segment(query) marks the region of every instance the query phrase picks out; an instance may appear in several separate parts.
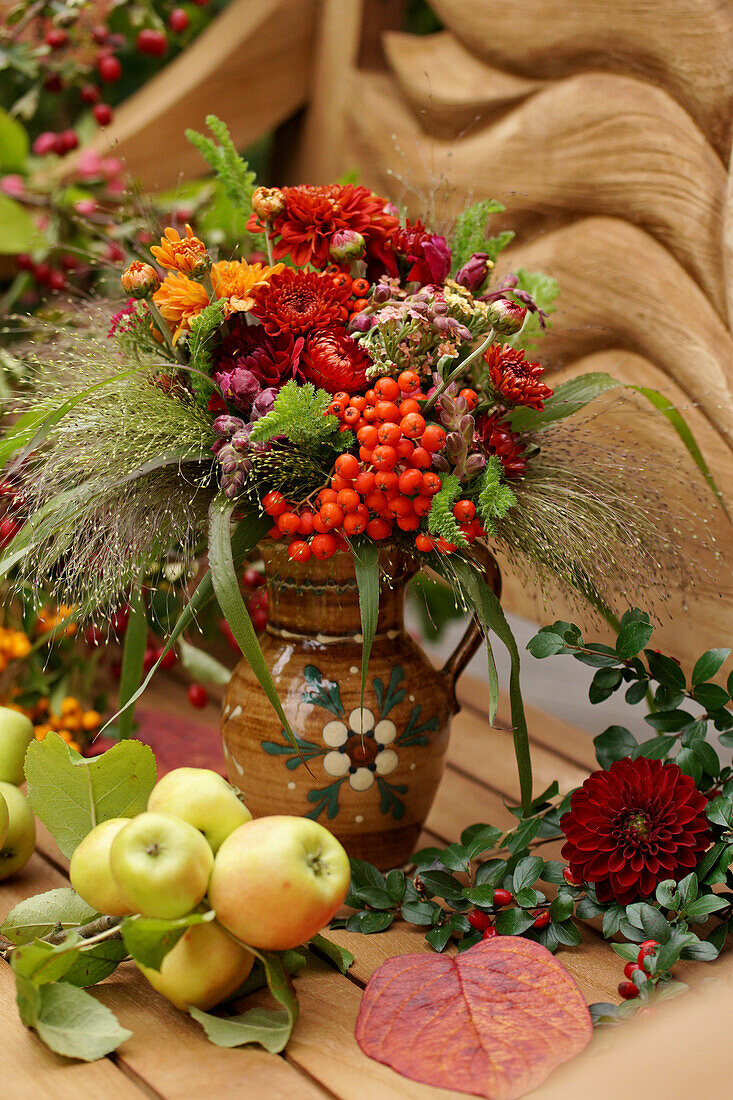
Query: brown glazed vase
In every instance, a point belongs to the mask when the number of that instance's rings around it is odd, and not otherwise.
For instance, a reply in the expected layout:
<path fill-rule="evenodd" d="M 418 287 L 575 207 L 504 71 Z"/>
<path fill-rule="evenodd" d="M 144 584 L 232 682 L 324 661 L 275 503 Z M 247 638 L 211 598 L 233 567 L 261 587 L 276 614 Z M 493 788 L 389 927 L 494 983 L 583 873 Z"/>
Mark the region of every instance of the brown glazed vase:
<path fill-rule="evenodd" d="M 405 587 L 414 570 L 399 551 L 384 549 L 379 619 L 369 662 L 363 709 L 360 704 L 362 641 L 358 592 L 352 555 L 340 552 L 327 561 L 290 562 L 283 544 L 269 542 L 263 546 L 268 596 L 268 624 L 260 644 L 301 752 L 295 751 L 246 660 L 241 660 L 234 671 L 224 700 L 222 722 L 224 752 L 229 780 L 240 789 L 253 815 L 280 814 L 304 815 L 320 821 L 336 835 L 351 856 L 372 862 L 384 870 L 409 860 L 434 799 L 444 768 L 451 719 L 458 709 L 454 683 L 482 641 L 475 619 L 443 669 L 437 671 L 403 627 Z M 500 587 L 499 569 L 490 554 L 485 562 L 486 578 L 498 596 Z"/>

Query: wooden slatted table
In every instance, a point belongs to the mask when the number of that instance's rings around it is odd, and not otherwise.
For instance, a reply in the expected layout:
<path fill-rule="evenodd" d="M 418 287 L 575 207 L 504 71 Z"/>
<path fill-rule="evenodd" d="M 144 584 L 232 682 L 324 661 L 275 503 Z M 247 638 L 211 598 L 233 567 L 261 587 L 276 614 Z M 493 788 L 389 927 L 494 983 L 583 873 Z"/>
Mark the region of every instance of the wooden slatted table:
<path fill-rule="evenodd" d="M 257 1048 L 221 1049 L 209 1044 L 199 1026 L 153 991 L 132 966 L 123 965 L 96 993 L 134 1034 L 113 1056 L 92 1064 L 74 1063 L 51 1053 L 18 1020 L 10 967 L 0 962 L 0 1095 L 5 1100 L 24 1100 L 44 1093 L 54 1100 L 134 1100 L 153 1096 L 173 1100 L 287 1100 L 314 1100 L 325 1097 L 359 1100 L 443 1100 L 461 1095 L 416 1084 L 363 1056 L 354 1038 L 354 1028 L 363 988 L 375 968 L 388 956 L 426 950 L 422 932 L 403 924 L 384 933 L 367 937 L 342 931 L 327 933 L 354 953 L 357 961 L 346 977 L 316 962 L 295 979 L 301 1006 L 300 1018 L 284 1056 L 272 1056 Z M 421 843 L 444 844 L 455 840 L 466 825 L 481 821 L 509 827 L 514 820 L 504 804 L 518 800 L 518 784 L 510 734 L 506 728 L 489 729 L 484 713 L 486 688 L 479 682 L 464 678 L 458 691 L 463 708 L 454 721 L 448 767 Z M 528 709 L 537 791 L 557 777 L 562 792 L 580 783 L 595 763 L 590 735 L 533 708 Z M 559 953 L 589 1002 L 618 999 L 616 987 L 622 976 L 622 963 L 592 926 L 585 926 L 582 946 Z M 0 885 L 0 917 L 26 896 L 66 884 L 67 862 L 41 826 L 37 851 L 22 874 Z M 532 1096 L 546 1098 L 575 1095 L 590 1072 L 595 1098 L 618 1095 L 609 1083 L 607 1093 L 596 1075 L 605 1058 L 592 1049 L 559 1071 Z M 177 713 L 191 717 L 182 690 L 169 682 L 145 699 L 163 714 Z M 711 967 L 684 963 L 677 968 L 684 981 L 710 975 Z M 496 726 L 508 725 L 508 706 L 503 700 Z M 203 719 L 218 724 L 218 709 L 211 704 Z M 624 1044 L 635 1026 L 612 1032 Z M 658 1096 L 683 1096 L 667 1084 Z M 715 964 L 715 971 L 731 970 L 725 961 Z M 645 1100 L 653 1100 L 657 1093 L 645 1091 Z"/>

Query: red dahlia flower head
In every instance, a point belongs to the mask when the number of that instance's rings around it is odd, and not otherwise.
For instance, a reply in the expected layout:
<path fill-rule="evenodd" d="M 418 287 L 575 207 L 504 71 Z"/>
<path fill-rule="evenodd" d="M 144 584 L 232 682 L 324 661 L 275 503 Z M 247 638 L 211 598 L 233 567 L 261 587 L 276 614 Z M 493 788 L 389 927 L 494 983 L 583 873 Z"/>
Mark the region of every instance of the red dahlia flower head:
<path fill-rule="evenodd" d="M 463 267 L 459 269 L 455 276 L 455 281 L 473 294 L 478 293 L 482 288 L 493 265 L 486 253 L 478 252 L 472 255 Z"/>
<path fill-rule="evenodd" d="M 386 264 L 390 250 L 390 239 L 400 228 L 398 219 L 386 209 L 388 202 L 362 186 L 334 185 L 323 186 L 302 185 L 282 188 L 285 207 L 271 222 L 271 237 L 274 241 L 274 257 L 279 260 L 289 255 L 295 265 L 302 267 L 308 264 L 323 269 L 330 261 L 330 249 L 333 236 L 338 230 L 352 230 L 362 235 L 366 242 L 368 255 Z M 247 228 L 255 231 L 264 228 L 255 215 L 249 220 Z"/>
<path fill-rule="evenodd" d="M 506 298 L 501 298 L 487 304 L 487 312 L 488 319 L 497 334 L 504 335 L 513 335 L 519 332 L 523 326 L 526 315 L 527 309 L 516 302 Z"/>
<path fill-rule="evenodd" d="M 502 399 L 509 404 L 529 407 L 539 410 L 544 409 L 544 402 L 554 392 L 540 381 L 540 376 L 545 372 L 541 364 L 525 362 L 523 350 L 514 349 L 509 345 L 492 344 L 484 354 L 483 358 L 487 365 L 490 381 Z"/>
<path fill-rule="evenodd" d="M 294 336 L 303 335 L 330 328 L 346 321 L 348 314 L 346 303 L 351 289 L 347 286 L 336 287 L 330 277 L 302 270 L 285 269 L 272 277 L 266 285 L 255 288 L 252 294 L 254 301 L 253 314 L 262 321 L 265 331 L 272 336 L 287 334 Z"/>
<path fill-rule="evenodd" d="M 300 372 L 318 387 L 332 393 L 343 391 L 354 394 L 364 390 L 367 384 L 367 370 L 372 364 L 368 353 L 347 334 L 338 332 L 323 332 L 308 336 L 300 363 Z"/>
<path fill-rule="evenodd" d="M 597 897 L 602 904 L 615 900 L 624 905 L 653 893 L 658 883 L 666 879 L 680 880 L 695 867 L 712 840 L 705 811 L 708 799 L 695 788 L 692 778 L 683 774 L 678 765 L 640 757 L 635 760 L 627 758 L 614 762 L 609 770 L 594 772 L 572 795 L 570 809 L 561 819 L 560 826 L 567 839 L 561 853 L 575 879 L 595 884 Z"/>

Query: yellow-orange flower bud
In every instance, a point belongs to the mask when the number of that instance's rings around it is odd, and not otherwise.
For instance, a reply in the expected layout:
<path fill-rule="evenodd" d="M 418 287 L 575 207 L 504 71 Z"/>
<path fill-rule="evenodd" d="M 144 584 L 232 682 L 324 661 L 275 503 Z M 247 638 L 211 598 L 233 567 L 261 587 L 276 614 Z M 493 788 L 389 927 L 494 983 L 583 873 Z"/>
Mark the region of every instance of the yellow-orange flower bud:
<path fill-rule="evenodd" d="M 123 288 L 128 294 L 137 299 L 142 299 L 148 297 L 158 289 L 160 282 L 158 275 L 151 265 L 138 261 L 133 261 L 121 277 L 121 281 Z"/>
<path fill-rule="evenodd" d="M 252 194 L 252 206 L 254 213 L 264 221 L 271 221 L 285 210 L 285 198 L 283 192 L 278 188 L 271 188 L 259 186 Z"/>

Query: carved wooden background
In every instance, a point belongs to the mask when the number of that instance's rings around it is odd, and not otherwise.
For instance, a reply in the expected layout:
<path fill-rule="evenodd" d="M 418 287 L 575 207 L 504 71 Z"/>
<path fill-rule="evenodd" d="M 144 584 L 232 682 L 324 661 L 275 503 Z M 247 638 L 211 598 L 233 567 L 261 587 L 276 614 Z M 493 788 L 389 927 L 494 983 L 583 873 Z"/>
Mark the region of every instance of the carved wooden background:
<path fill-rule="evenodd" d="M 355 166 L 362 181 L 418 210 L 441 183 L 436 215 L 444 219 L 472 197 L 496 197 L 508 206 L 500 226 L 518 234 L 499 264 L 500 271 L 522 265 L 547 271 L 559 280 L 563 292 L 540 356 L 556 379 L 584 370 L 605 370 L 627 381 L 658 387 L 683 409 L 733 512 L 733 202 L 730 166 L 733 87 L 733 4 L 724 0 L 533 0 L 498 5 L 494 0 L 432 0 L 445 29 L 426 38 L 394 32 L 402 4 L 375 0 L 236 0 L 203 37 L 121 110 L 111 135 L 146 185 L 165 186 L 197 169 L 179 136 L 186 125 L 200 125 L 209 110 L 224 116 L 242 146 L 307 103 L 303 118 L 289 128 L 280 159 L 293 177 L 319 183 Z M 671 609 L 687 609 L 662 631 L 663 644 L 687 661 L 707 645 L 722 644 L 733 635 L 732 529 L 718 509 L 711 517 L 706 541 L 724 553 L 723 562 L 681 530 L 689 554 L 717 577 L 673 598 Z M 656 442 L 659 465 L 681 466 L 691 500 L 704 495 L 693 466 L 686 466 L 663 420 L 639 407 L 635 430 Z M 509 606 L 537 620 L 566 611 L 560 602 L 549 608 L 517 579 L 506 577 Z M 374 50 L 382 37 L 382 59 Z"/>

